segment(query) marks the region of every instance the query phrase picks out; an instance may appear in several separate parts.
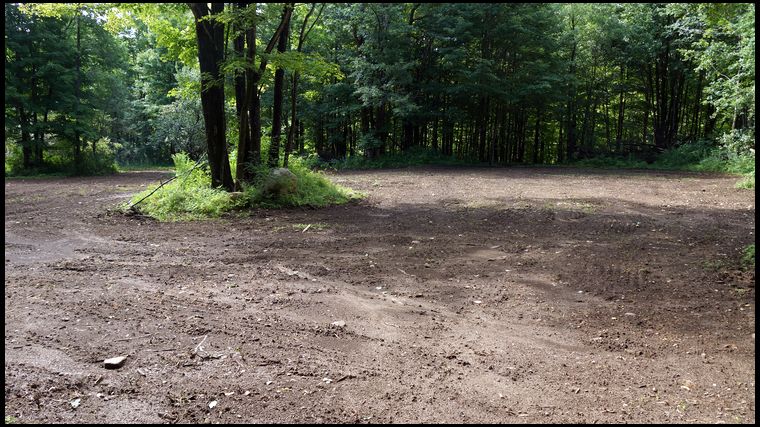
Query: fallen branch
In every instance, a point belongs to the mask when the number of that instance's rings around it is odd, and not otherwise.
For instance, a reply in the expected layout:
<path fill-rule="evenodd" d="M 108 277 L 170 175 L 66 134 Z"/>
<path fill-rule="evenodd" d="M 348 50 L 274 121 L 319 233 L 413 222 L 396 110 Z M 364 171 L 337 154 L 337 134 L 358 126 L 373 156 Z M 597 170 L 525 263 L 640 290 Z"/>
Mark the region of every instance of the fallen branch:
<path fill-rule="evenodd" d="M 163 182 L 155 189 L 150 193 L 135 203 L 130 205 L 129 209 L 136 212 L 135 206 L 137 205 L 152 195 L 165 185 L 174 180 L 182 176 L 186 176 L 201 164 L 205 157 L 205 152 L 204 155 L 200 157 L 193 167 L 181 175 L 177 175 Z"/>

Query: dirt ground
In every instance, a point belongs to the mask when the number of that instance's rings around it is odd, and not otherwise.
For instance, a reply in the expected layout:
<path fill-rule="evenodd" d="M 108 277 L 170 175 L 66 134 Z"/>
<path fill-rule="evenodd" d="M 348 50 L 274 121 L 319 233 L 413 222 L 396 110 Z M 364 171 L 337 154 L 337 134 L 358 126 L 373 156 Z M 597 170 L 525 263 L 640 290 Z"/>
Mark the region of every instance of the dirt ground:
<path fill-rule="evenodd" d="M 5 416 L 18 423 L 356 422 L 361 423 L 442 422 L 576 423 L 661 422 L 755 423 L 755 272 L 739 269 L 740 250 L 755 240 L 755 192 L 734 188 L 735 177 L 679 173 L 548 168 L 427 168 L 338 173 L 331 179 L 369 194 L 366 200 L 353 205 L 314 210 L 255 211 L 249 216 L 199 222 L 163 223 L 113 212 L 113 207 L 163 175 L 153 171 L 92 178 L 9 180 L 5 181 Z M 105 370 L 103 359 L 128 356 L 121 369 Z"/>

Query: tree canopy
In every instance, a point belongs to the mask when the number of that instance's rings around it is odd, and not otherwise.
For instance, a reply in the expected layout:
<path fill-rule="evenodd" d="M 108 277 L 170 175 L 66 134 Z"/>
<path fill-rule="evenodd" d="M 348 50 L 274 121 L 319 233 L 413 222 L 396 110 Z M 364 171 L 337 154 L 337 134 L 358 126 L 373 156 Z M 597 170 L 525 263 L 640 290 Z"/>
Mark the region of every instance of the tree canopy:
<path fill-rule="evenodd" d="M 67 165 L 82 173 L 93 172 L 114 163 L 167 163 L 176 152 L 187 152 L 195 159 L 208 152 L 214 185 L 230 189 L 252 178 L 258 165 L 287 165 L 288 155 L 317 156 L 323 161 L 356 157 L 372 158 L 422 149 L 457 158 L 497 165 L 521 163 L 553 164 L 601 156 L 647 156 L 689 144 L 743 141 L 736 150 L 754 150 L 754 3 L 682 4 L 357 3 L 353 4 L 305 3 L 72 4 L 5 4 L 6 73 L 6 158 L 16 158 L 17 167 L 28 169 Z"/>

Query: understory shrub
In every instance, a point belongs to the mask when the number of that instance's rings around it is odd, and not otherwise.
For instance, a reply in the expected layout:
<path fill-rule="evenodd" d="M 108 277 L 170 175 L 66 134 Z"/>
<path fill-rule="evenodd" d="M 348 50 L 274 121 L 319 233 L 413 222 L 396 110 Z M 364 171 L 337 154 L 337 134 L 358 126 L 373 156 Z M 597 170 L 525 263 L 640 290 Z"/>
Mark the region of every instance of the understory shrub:
<path fill-rule="evenodd" d="M 755 269 L 755 245 L 751 244 L 746 247 L 743 252 L 741 260 L 742 267 L 748 269 Z"/>
<path fill-rule="evenodd" d="M 96 142 L 96 150 L 93 154 L 92 147 L 89 143 L 82 149 L 80 162 L 76 163 L 73 158 L 72 149 L 66 145 L 46 147 L 43 156 L 43 163 L 29 168 L 23 168 L 23 157 L 21 145 L 11 143 L 6 144 L 5 175 L 10 177 L 21 176 L 69 175 L 73 176 L 106 175 L 118 172 L 115 160 L 115 150 L 118 146 L 106 138 L 102 138 Z"/>
<path fill-rule="evenodd" d="M 242 193 L 230 193 L 222 189 L 212 188 L 210 174 L 207 166 L 193 168 L 196 163 L 183 153 L 172 155 L 175 166 L 175 179 L 161 187 L 157 184 L 134 196 L 125 209 L 138 202 L 134 209 L 141 213 L 151 216 L 161 221 L 197 220 L 218 217 L 227 212 L 238 211 L 248 208 L 279 208 L 297 206 L 320 207 L 344 203 L 361 198 L 362 194 L 333 183 L 322 173 L 311 171 L 297 159 L 291 162 L 290 171 L 298 177 L 296 191 L 290 194 L 266 196 L 260 189 L 270 170 L 262 166 L 256 170 L 257 178 L 252 185 L 244 186 Z M 155 190 L 153 194 L 139 202 Z"/>
<path fill-rule="evenodd" d="M 603 156 L 575 161 L 572 165 L 584 167 L 600 167 L 604 168 L 678 170 L 705 172 L 716 172 L 741 175 L 742 179 L 735 185 L 740 188 L 754 188 L 755 155 L 754 148 L 754 139 L 750 139 L 749 132 L 734 131 L 723 136 L 719 139 L 717 147 L 713 142 L 706 140 L 681 145 L 664 152 L 657 156 L 654 162 L 650 163 L 640 160 L 632 155 L 625 157 L 607 157 Z"/>

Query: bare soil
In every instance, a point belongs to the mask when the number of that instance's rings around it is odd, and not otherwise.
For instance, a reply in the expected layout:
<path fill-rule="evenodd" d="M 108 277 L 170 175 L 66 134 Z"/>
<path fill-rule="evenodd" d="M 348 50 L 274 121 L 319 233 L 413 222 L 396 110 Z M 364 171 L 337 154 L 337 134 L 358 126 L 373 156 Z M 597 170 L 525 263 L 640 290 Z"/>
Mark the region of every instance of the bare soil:
<path fill-rule="evenodd" d="M 354 422 L 365 423 L 436 422 L 582 423 L 608 422 L 755 422 L 755 272 L 740 269 L 741 250 L 755 240 L 755 191 L 734 189 L 735 177 L 701 174 L 549 168 L 429 168 L 338 173 L 331 179 L 369 194 L 361 203 L 323 209 L 261 210 L 211 221 L 168 223 L 117 213 L 113 207 L 163 175 L 155 171 L 94 178 L 7 180 L 5 184 L 5 414 L 22 423 Z M 127 355 L 124 367 L 106 371 L 103 360 Z"/>

